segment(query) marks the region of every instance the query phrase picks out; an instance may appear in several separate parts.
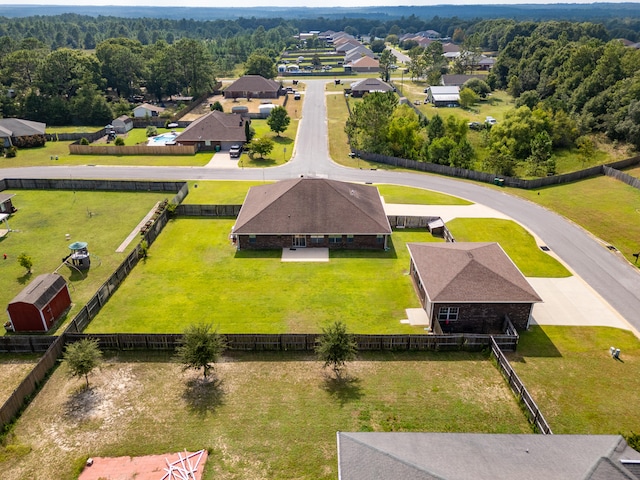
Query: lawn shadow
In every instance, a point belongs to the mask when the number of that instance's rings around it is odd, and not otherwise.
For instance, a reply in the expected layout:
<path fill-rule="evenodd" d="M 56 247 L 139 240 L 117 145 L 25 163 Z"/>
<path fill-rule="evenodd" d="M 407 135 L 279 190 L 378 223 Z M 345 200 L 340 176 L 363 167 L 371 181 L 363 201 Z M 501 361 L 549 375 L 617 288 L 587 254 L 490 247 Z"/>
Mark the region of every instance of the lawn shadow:
<path fill-rule="evenodd" d="M 364 395 L 361 386 L 361 380 L 348 374 L 340 377 L 336 377 L 325 371 L 322 384 L 322 388 L 336 401 L 342 406 L 348 403 L 360 400 Z"/>
<path fill-rule="evenodd" d="M 33 275 L 31 272 L 28 272 L 23 275 L 17 278 L 18 283 L 21 285 L 25 285 L 31 279 Z"/>
<path fill-rule="evenodd" d="M 516 352 L 510 352 L 506 355 L 510 361 L 522 362 L 526 362 L 525 357 L 562 357 L 561 353 L 540 326 L 533 326 L 528 330 L 520 333 L 520 338 Z"/>
<path fill-rule="evenodd" d="M 186 401 L 188 409 L 192 412 L 203 417 L 210 413 L 214 413 L 216 409 L 224 404 L 224 396 L 223 381 L 216 377 L 209 379 L 205 379 L 200 377 L 190 379 L 186 383 L 186 387 L 182 394 L 182 398 Z"/>
<path fill-rule="evenodd" d="M 96 387 L 91 386 L 87 387 L 84 383 L 78 389 L 71 394 L 63 406 L 64 416 L 69 419 L 82 422 L 83 421 L 88 420 L 99 405 L 102 397 Z"/>

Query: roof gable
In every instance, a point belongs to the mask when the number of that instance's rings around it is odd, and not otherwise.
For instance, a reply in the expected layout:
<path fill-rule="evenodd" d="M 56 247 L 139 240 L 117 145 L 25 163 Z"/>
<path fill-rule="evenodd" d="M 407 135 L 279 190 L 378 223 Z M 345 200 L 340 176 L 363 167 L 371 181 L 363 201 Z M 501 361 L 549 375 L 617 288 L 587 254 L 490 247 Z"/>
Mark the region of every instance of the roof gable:
<path fill-rule="evenodd" d="M 379 61 L 373 58 L 366 56 L 359 58 L 351 62 L 352 67 L 378 67 L 379 65 Z"/>
<path fill-rule="evenodd" d="M 246 75 L 239 78 L 225 89 L 225 91 L 234 92 L 276 92 L 280 90 L 280 84 L 274 80 L 267 79 L 259 75 Z"/>
<path fill-rule="evenodd" d="M 13 299 L 9 304 L 20 303 L 32 304 L 40 310 L 63 288 L 66 286 L 66 281 L 61 275 L 53 273 L 51 274 L 43 274 L 38 276 Z"/>
<path fill-rule="evenodd" d="M 412 259 L 431 302 L 480 303 L 512 303 L 517 302 L 530 303 L 543 301 L 511 260 L 497 243 L 456 242 L 452 243 L 429 244 L 411 243 L 407 245 Z"/>
<path fill-rule="evenodd" d="M 154 111 L 159 113 L 165 111 L 165 108 L 147 103 L 142 103 L 134 108 L 134 111 L 143 109 L 145 110 Z"/>
<path fill-rule="evenodd" d="M 35 135 L 44 135 L 46 127 L 45 123 L 15 118 L 0 118 L 0 136 L 5 137 L 17 137 Z"/>
<path fill-rule="evenodd" d="M 351 91 L 362 91 L 366 92 L 375 91 L 391 91 L 392 87 L 380 79 L 372 78 L 368 78 L 359 81 L 355 83 L 351 84 Z"/>
<path fill-rule="evenodd" d="M 390 234 L 391 230 L 378 191 L 376 187 L 348 183 L 325 179 L 298 178 L 250 188 L 239 214 L 234 229 L 235 234 Z"/>
<path fill-rule="evenodd" d="M 224 141 L 229 141 L 246 142 L 246 135 L 243 117 L 239 114 L 233 113 L 230 114 L 217 111 L 212 111 L 193 122 L 179 135 L 175 139 L 176 143 L 183 142 Z"/>

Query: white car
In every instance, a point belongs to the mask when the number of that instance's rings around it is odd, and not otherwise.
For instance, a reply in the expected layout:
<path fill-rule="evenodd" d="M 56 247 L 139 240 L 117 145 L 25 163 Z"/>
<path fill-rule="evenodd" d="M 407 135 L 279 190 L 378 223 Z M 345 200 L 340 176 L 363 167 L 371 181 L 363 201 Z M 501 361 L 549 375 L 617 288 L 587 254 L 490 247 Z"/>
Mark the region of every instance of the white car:
<path fill-rule="evenodd" d="M 491 116 L 487 116 L 485 120 L 485 123 L 490 125 L 494 125 L 497 124 L 497 120 L 493 117 Z"/>

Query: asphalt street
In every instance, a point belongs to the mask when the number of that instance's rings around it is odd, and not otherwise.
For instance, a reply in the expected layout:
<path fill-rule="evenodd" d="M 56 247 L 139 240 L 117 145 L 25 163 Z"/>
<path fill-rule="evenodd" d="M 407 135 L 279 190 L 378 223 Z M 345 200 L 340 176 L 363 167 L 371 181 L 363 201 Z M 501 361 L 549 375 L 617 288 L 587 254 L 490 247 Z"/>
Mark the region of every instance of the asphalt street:
<path fill-rule="evenodd" d="M 215 169 L 199 167 L 131 167 L 109 166 L 61 166 L 0 169 L 0 175 L 4 178 L 96 178 L 123 179 L 180 180 L 279 180 L 301 176 L 320 176 L 344 181 L 388 183 L 429 189 L 458 196 L 494 209 L 514 219 L 532 232 L 564 261 L 566 265 L 584 280 L 630 323 L 636 330 L 640 330 L 640 274 L 636 268 L 589 233 L 562 217 L 535 204 L 492 188 L 448 178 L 415 173 L 375 170 L 351 169 L 335 164 L 328 155 L 328 134 L 324 88 L 326 80 L 305 80 L 306 90 L 302 100 L 303 108 L 293 159 L 283 166 L 263 169 Z"/>

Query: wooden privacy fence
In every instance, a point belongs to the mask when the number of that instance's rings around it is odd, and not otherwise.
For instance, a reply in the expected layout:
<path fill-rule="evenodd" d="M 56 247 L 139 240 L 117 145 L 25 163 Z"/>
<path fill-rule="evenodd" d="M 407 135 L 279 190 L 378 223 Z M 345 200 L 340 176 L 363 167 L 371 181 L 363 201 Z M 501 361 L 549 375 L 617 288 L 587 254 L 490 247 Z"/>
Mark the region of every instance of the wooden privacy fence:
<path fill-rule="evenodd" d="M 526 388 L 502 352 L 497 342 L 491 341 L 491 355 L 496 361 L 497 366 L 521 404 L 524 408 L 529 420 L 535 427 L 538 432 L 544 434 L 551 434 L 553 433 L 542 413 Z"/>
<path fill-rule="evenodd" d="M 119 146 L 115 145 L 91 145 L 69 144 L 69 150 L 70 154 L 75 155 L 155 155 L 159 156 L 194 155 L 197 151 L 197 147 L 193 145 L 171 145 L 161 146 L 133 145 L 129 146 L 123 145 Z"/>
<path fill-rule="evenodd" d="M 45 353 L 40 359 L 36 365 L 9 397 L 0 408 L 0 426 L 4 426 L 11 422 L 24 406 L 27 398 L 31 396 L 37 389 L 40 384 L 46 377 L 48 373 L 53 367 L 62 353 L 65 341 L 64 336 L 61 336 L 54 339 Z"/>
<path fill-rule="evenodd" d="M 416 350 L 431 351 L 456 350 L 478 351 L 491 346 L 492 335 L 468 334 L 442 335 L 412 335 L 408 334 L 388 335 L 373 335 L 355 334 L 354 338 L 360 351 Z M 320 334 L 256 334 L 249 333 L 245 334 L 223 334 L 227 344 L 227 349 L 231 351 L 314 351 Z M 82 338 L 98 339 L 101 348 L 117 350 L 173 350 L 178 345 L 182 334 L 85 334 L 68 330 L 65 334 L 68 341 L 76 341 Z M 517 337 L 509 335 L 493 335 L 496 345 L 506 350 L 515 350 L 517 345 Z"/>
<path fill-rule="evenodd" d="M 210 205 L 188 204 L 180 204 L 175 211 L 178 216 L 195 217 L 237 217 L 242 206 L 243 205 Z"/>
<path fill-rule="evenodd" d="M 188 192 L 188 186 L 186 182 L 182 181 L 148 181 L 106 180 L 67 179 L 13 179 L 9 178 L 0 180 L 0 191 L 8 189 L 35 190 L 84 190 L 140 192 L 169 192 L 173 193 L 185 190 Z"/>
<path fill-rule="evenodd" d="M 40 353 L 45 352 L 58 337 L 52 336 L 28 335 L 8 335 L 0 337 L 0 353 Z"/>
<path fill-rule="evenodd" d="M 612 177 L 619 181 L 621 181 L 637 189 L 640 189 L 640 179 L 632 176 L 620 171 L 610 167 L 604 165 L 603 169 L 606 176 Z"/>

